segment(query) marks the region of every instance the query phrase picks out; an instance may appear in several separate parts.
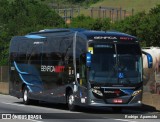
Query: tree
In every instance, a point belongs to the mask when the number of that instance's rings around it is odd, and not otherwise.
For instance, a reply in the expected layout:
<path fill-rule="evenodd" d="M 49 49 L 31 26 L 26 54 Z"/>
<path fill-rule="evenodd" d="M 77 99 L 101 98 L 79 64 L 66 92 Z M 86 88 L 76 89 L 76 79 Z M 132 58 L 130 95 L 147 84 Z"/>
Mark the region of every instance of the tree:
<path fill-rule="evenodd" d="M 76 28 L 83 28 L 95 30 L 109 30 L 110 28 L 110 19 L 106 18 L 107 19 L 99 19 L 101 18 L 95 19 L 88 16 L 81 15 L 77 17 L 72 19 L 72 21 L 70 25 L 69 26 L 69 27 Z"/>
<path fill-rule="evenodd" d="M 133 16 L 130 16 L 121 21 L 118 21 L 113 24 L 113 28 L 120 31 L 130 34 L 137 36 L 138 34 L 138 30 L 139 32 L 142 22 L 143 18 L 146 16 L 145 12 L 141 12 Z"/>
<path fill-rule="evenodd" d="M 40 3 L 35 0 L 14 0 L 13 2 L 9 2 L 6 0 L 0 0 L 0 30 L 1 28 L 0 35 L 0 65 L 3 65 L 7 64 L 8 58 L 9 43 L 12 36 L 21 35 L 23 35 L 27 33 L 40 30 L 46 28 L 53 28 L 57 27 L 64 26 L 64 20 L 54 11 L 50 9 L 47 5 Z"/>
<path fill-rule="evenodd" d="M 9 20 L 9 24 L 8 25 L 11 30 L 10 33 L 20 35 L 28 32 L 29 30 L 31 31 L 35 30 L 34 31 L 48 27 L 56 27 L 61 25 L 64 24 L 64 20 L 56 13 L 49 8 L 48 6 L 37 2 L 38 1 L 32 0 L 15 0 L 15 1 L 11 3 L 10 11 L 10 15 L 11 15 Z M 18 29 L 13 29 L 16 28 Z M 26 32 L 25 30 L 26 27 Z"/>
<path fill-rule="evenodd" d="M 141 12 L 133 16 L 128 17 L 121 21 L 117 22 L 113 24 L 113 28 L 120 31 L 136 36 L 140 38 L 142 46 L 160 46 L 160 40 L 159 42 L 160 36 L 160 5 L 157 5 L 157 6 L 151 9 L 147 15 L 145 12 Z"/>
<path fill-rule="evenodd" d="M 92 24 L 94 21 L 94 19 L 88 16 L 81 15 L 77 17 L 72 19 L 71 21 L 71 25 L 70 23 L 69 27 L 76 28 L 82 28 L 91 29 Z"/>

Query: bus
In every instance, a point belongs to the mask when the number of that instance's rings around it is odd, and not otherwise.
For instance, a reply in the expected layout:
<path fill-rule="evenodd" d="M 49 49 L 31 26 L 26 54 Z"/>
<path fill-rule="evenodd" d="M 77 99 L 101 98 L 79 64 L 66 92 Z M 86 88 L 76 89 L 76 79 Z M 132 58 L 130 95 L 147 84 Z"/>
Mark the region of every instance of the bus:
<path fill-rule="evenodd" d="M 11 39 L 9 54 L 9 72 L 10 76 L 9 87 L 9 94 L 18 98 L 23 98 L 23 103 L 27 105 L 35 102 L 42 101 L 67 104 L 70 111 L 76 110 L 76 106 L 103 107 L 112 107 L 114 111 L 121 111 L 123 107 L 128 107 L 141 106 L 142 102 L 143 80 L 143 72 L 142 53 L 139 41 L 136 37 L 124 33 L 113 31 L 98 31 L 83 29 L 65 29 L 45 29 L 38 32 L 32 32 L 23 36 L 16 36 Z M 152 56 L 146 53 L 148 61 L 148 68 L 152 67 Z"/>

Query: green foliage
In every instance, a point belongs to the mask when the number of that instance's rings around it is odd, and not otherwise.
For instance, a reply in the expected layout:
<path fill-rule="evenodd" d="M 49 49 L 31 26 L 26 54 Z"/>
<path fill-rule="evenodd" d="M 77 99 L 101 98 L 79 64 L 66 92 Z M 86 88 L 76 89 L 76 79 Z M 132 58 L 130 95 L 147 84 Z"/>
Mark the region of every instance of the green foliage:
<path fill-rule="evenodd" d="M 69 2 L 73 4 L 77 4 L 81 3 L 88 4 L 93 4 L 101 0 L 61 0 L 64 1 Z"/>
<path fill-rule="evenodd" d="M 34 0 L 14 0 L 13 2 L 9 2 L 6 0 L 0 0 L 0 30 L 1 28 L 0 35 L 0 50 L 1 48 L 0 55 L 0 65 L 4 65 L 7 64 L 8 56 L 9 43 L 12 36 L 19 35 L 23 35 L 27 33 L 40 30 L 46 28 L 51 28 L 60 27 L 64 26 L 64 20 L 56 13 L 47 6 L 47 5 L 39 3 L 38 1 Z"/>
<path fill-rule="evenodd" d="M 110 29 L 110 19 L 106 18 L 104 19 L 95 19 L 94 23 L 92 23 L 92 25 L 91 29 L 96 30 L 101 30 L 105 31 Z"/>
<path fill-rule="evenodd" d="M 149 10 L 149 15 L 151 15 L 154 14 L 152 15 L 159 14 L 160 12 L 160 5 L 155 6 L 157 7 L 151 8 L 150 12 Z"/>
<path fill-rule="evenodd" d="M 10 33 L 20 35 L 26 33 L 30 30 L 39 30 L 41 27 L 41 29 L 47 26 L 52 27 L 56 27 L 63 23 L 64 23 L 63 19 L 60 17 L 53 11 L 47 6 L 43 4 L 38 3 L 37 1 L 31 0 L 25 0 L 27 1 L 21 0 L 14 0 L 16 1 L 12 3 L 10 8 L 11 10 L 9 14 L 11 15 L 9 19 L 9 23 L 8 25 L 10 29 Z M 15 29 L 16 28 L 18 29 Z"/>
<path fill-rule="evenodd" d="M 139 37 L 141 40 L 142 47 L 143 46 L 160 46 L 159 37 L 160 39 L 160 9 L 160 5 L 155 6 L 157 7 L 151 9 L 147 15 L 144 11 L 133 16 L 128 17 L 125 19 L 121 21 L 115 23 L 112 27 L 112 28 L 129 34 Z"/>
<path fill-rule="evenodd" d="M 130 16 L 126 18 L 123 20 L 112 23 L 110 21 L 108 18 L 102 19 L 94 19 L 90 17 L 87 17 L 83 15 L 77 17 L 73 19 L 71 25 L 68 27 L 72 27 L 85 28 L 95 30 L 111 30 L 109 29 L 115 30 L 133 35 L 138 37 L 141 41 L 140 41 L 142 46 L 160 46 L 160 40 L 159 42 L 160 36 L 160 5 L 157 5 L 157 6 L 151 9 L 147 15 L 144 11 L 136 14 L 134 16 Z"/>
<path fill-rule="evenodd" d="M 66 26 L 72 28 L 84 28 L 94 30 L 101 30 L 105 31 L 110 30 L 115 30 L 130 34 L 138 37 L 141 41 L 142 46 L 160 46 L 160 40 L 159 42 L 160 36 L 160 5 L 158 5 L 150 10 L 149 13 L 143 12 L 138 13 L 133 16 L 128 17 L 123 20 L 115 22 L 111 22 L 109 18 L 102 19 L 104 18 L 99 18 L 95 19 L 88 16 L 81 15 L 77 17 L 72 19 L 70 25 L 65 25 L 63 19 L 46 5 L 47 4 L 41 4 L 46 1 L 45 0 L 41 0 L 39 3 L 39 0 L 13 0 L 8 2 L 7 0 L 0 0 L 0 51 L 0 65 L 6 65 L 8 61 L 8 55 L 9 43 L 12 36 L 19 35 L 23 35 L 27 33 L 40 30 L 46 28 L 57 28 L 61 27 L 61 28 Z M 99 0 L 93 0 L 89 1 L 87 0 L 83 0 L 81 1 L 87 2 L 87 1 L 92 3 L 97 1 Z M 76 2 L 76 0 L 70 0 L 70 2 Z M 63 0 L 66 1 L 68 0 Z"/>
<path fill-rule="evenodd" d="M 77 17 L 72 19 L 71 25 L 69 25 L 69 27 L 74 28 L 83 28 L 95 30 L 106 30 L 110 29 L 110 19 L 106 18 L 107 19 L 95 19 L 88 16 L 81 15 Z"/>
<path fill-rule="evenodd" d="M 160 40 L 159 42 L 160 36 L 160 18 L 159 20 L 160 16 L 160 5 L 158 5 L 154 8 L 152 8 L 149 12 L 149 13 L 145 18 L 143 23 L 144 27 L 144 31 L 145 31 L 143 36 L 146 42 L 147 46 L 160 46 Z"/>
<path fill-rule="evenodd" d="M 72 19 L 71 21 L 72 21 L 70 26 L 69 24 L 69 27 L 78 28 L 84 28 L 91 29 L 91 25 L 94 21 L 94 19 L 90 17 L 87 17 L 83 15 L 81 15 L 77 17 Z"/>
<path fill-rule="evenodd" d="M 138 32 L 136 32 L 141 30 L 141 27 L 142 21 L 146 14 L 144 13 L 146 12 L 142 12 L 140 13 L 139 13 L 133 16 L 128 17 L 125 19 L 121 21 L 115 22 L 115 24 L 113 26 L 115 29 L 123 32 L 137 36 Z"/>

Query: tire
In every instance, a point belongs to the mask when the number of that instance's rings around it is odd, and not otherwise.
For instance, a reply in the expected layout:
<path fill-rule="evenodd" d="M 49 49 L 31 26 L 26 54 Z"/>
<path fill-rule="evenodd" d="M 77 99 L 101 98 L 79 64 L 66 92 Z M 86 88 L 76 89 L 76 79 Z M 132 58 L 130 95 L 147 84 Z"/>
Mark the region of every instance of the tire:
<path fill-rule="evenodd" d="M 76 110 L 76 106 L 74 104 L 75 98 L 74 100 L 73 92 L 71 91 L 69 91 L 67 95 L 67 101 L 68 109 L 71 111 L 75 111 Z"/>
<path fill-rule="evenodd" d="M 27 87 L 25 85 L 23 92 L 23 102 L 26 106 L 27 105 L 31 104 L 31 99 L 28 98 L 28 95 L 29 91 Z"/>
<path fill-rule="evenodd" d="M 112 107 L 113 112 L 117 113 L 121 113 L 122 112 L 122 108 L 120 107 Z"/>
<path fill-rule="evenodd" d="M 23 92 L 23 103 L 26 105 L 32 104 L 35 105 L 39 104 L 39 101 L 37 100 L 33 100 L 28 98 L 28 95 L 29 91 L 27 87 L 25 85 Z"/>

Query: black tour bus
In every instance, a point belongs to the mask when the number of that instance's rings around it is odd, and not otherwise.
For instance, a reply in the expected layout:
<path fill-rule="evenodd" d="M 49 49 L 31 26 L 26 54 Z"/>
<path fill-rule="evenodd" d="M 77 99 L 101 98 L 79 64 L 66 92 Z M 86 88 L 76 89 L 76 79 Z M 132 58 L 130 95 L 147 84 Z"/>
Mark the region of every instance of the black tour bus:
<path fill-rule="evenodd" d="M 67 104 L 70 110 L 75 110 L 76 106 L 89 106 L 93 107 L 95 106 L 102 107 L 109 106 L 113 108 L 113 110 L 120 111 L 123 107 L 140 106 L 142 102 L 143 78 L 142 53 L 138 40 L 136 37 L 123 33 L 106 31 L 96 31 L 81 29 L 47 29 L 37 32 L 33 32 L 26 35 L 13 37 L 10 44 L 10 54 L 9 59 L 10 69 L 9 71 L 10 75 L 9 94 L 18 98 L 23 98 L 24 104 L 30 104 L 33 102 L 44 101 L 56 103 L 62 103 Z M 146 53 L 148 60 L 148 67 L 152 67 L 152 57 Z"/>

